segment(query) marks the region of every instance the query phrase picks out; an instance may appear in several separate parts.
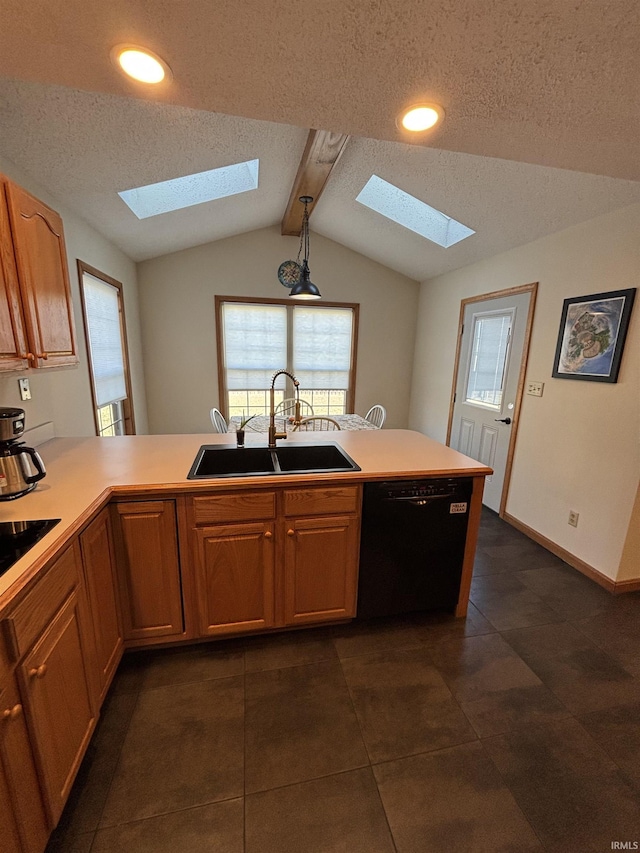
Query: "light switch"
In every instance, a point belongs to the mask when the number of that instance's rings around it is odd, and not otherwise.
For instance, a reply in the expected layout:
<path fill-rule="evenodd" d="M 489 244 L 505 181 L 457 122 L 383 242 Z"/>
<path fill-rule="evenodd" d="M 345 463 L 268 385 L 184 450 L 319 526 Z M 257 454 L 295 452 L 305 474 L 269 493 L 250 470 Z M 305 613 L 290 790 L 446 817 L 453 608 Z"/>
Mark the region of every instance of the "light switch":
<path fill-rule="evenodd" d="M 532 381 L 527 382 L 526 394 L 541 397 L 543 394 L 544 383 L 540 382 Z"/>
<path fill-rule="evenodd" d="M 17 381 L 19 382 L 20 396 L 22 401 L 31 400 L 31 393 L 28 378 L 22 378 Z"/>

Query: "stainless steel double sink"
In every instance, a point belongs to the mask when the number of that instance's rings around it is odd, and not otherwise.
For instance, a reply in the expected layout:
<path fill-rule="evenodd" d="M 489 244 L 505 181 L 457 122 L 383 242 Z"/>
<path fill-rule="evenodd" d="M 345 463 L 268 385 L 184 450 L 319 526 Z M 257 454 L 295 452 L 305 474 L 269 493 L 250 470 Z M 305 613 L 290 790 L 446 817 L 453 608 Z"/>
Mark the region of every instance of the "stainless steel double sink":
<path fill-rule="evenodd" d="M 287 474 L 324 473 L 362 470 L 334 441 L 314 444 L 299 444 L 274 448 L 249 446 L 240 448 L 229 445 L 205 445 L 201 447 L 187 476 L 188 480 L 208 479 L 225 477 L 263 476 Z"/>

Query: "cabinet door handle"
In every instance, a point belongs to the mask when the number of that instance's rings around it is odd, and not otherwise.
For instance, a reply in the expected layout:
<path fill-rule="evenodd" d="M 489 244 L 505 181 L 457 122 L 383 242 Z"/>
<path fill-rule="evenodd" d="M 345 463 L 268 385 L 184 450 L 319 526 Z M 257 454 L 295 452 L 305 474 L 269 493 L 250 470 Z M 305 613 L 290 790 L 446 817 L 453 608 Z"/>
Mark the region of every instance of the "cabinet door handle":
<path fill-rule="evenodd" d="M 265 531 L 264 536 L 264 537 L 268 539 L 272 538 L 273 535 L 271 531 Z"/>
<path fill-rule="evenodd" d="M 13 720 L 20 716 L 22 712 L 22 704 L 17 704 L 10 709 L 5 709 L 2 713 L 2 719 L 9 720 Z"/>
<path fill-rule="evenodd" d="M 295 535 L 295 531 L 292 529 L 288 529 L 287 531 L 287 535 L 291 537 Z"/>
<path fill-rule="evenodd" d="M 31 353 L 29 352 L 25 352 L 27 353 L 20 353 L 20 358 L 25 359 L 29 361 L 33 361 L 35 360 L 35 356 Z"/>
<path fill-rule="evenodd" d="M 37 354 L 37 357 L 43 359 L 43 360 L 47 360 L 48 358 L 48 353 L 45 352 Z"/>
<path fill-rule="evenodd" d="M 39 679 L 43 678 L 47 671 L 47 667 L 46 664 L 40 664 L 37 668 L 33 668 L 29 670 L 28 674 L 30 678 L 37 678 Z"/>

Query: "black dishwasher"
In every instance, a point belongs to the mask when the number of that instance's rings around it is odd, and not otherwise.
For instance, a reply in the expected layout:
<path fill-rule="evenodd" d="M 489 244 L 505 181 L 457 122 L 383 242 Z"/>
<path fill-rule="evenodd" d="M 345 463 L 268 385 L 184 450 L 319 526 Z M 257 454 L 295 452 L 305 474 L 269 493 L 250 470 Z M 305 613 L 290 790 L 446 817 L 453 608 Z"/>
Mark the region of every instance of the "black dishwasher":
<path fill-rule="evenodd" d="M 438 609 L 452 610 L 457 604 L 465 545 L 473 478 L 439 478 L 402 481 L 372 482 L 364 485 L 357 618 L 364 618 Z"/>

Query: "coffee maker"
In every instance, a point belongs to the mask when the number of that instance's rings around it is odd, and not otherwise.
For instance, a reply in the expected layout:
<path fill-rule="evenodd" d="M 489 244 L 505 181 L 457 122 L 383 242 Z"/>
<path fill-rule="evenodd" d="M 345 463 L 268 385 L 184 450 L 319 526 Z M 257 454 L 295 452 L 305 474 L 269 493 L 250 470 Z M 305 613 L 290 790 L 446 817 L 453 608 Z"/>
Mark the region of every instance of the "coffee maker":
<path fill-rule="evenodd" d="M 0 500 L 11 500 L 25 495 L 36 487 L 36 483 L 47 474 L 41 458 L 35 449 L 25 446 L 24 442 L 18 441 L 25 428 L 25 411 L 18 408 L 6 408 L 0 407 Z"/>

